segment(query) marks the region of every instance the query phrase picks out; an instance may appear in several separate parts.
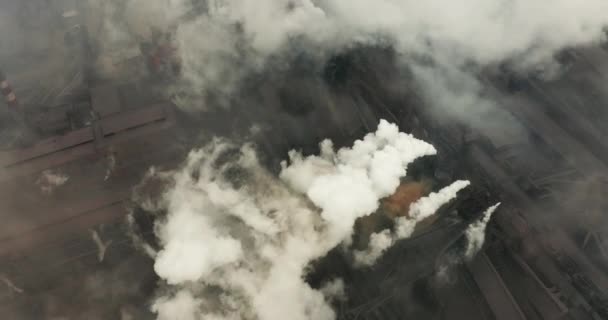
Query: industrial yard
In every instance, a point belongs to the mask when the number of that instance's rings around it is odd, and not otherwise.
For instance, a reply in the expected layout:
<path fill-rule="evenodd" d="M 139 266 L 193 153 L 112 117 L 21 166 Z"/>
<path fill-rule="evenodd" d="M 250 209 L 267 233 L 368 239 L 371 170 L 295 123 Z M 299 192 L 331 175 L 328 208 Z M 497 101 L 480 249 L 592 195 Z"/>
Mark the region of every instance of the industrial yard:
<path fill-rule="evenodd" d="M 401 52 L 398 45 L 357 42 L 323 51 L 324 41 L 303 40 L 290 33 L 287 53 L 274 51 L 263 59 L 253 53 L 262 40 L 246 38 L 246 22 L 225 27 L 243 38 L 232 39 L 206 18 L 222 11 L 207 1 L 182 1 L 188 9 L 179 15 L 150 16 L 136 1 L 0 0 L 0 23 L 7 34 L 0 38 L 0 75 L 4 100 L 0 104 L 0 318 L 11 320 L 61 319 L 120 320 L 281 319 L 292 311 L 295 319 L 402 319 L 557 320 L 608 319 L 608 249 L 607 236 L 608 146 L 606 122 L 608 118 L 608 47 L 606 39 L 555 48 L 556 72 L 548 76 L 534 70 L 521 71 L 513 61 L 465 66 L 467 77 L 441 90 L 458 92 L 442 101 L 430 88 L 442 77 L 428 77 L 428 67 L 449 78 L 438 57 Z M 188 43 L 204 31 L 227 42 L 210 51 L 215 42 Z M 441 105 L 477 105 L 454 111 Z M 391 149 L 401 152 L 393 171 Z M 160 24 L 149 28 L 144 17 Z M 366 188 L 358 188 L 362 171 Z"/>

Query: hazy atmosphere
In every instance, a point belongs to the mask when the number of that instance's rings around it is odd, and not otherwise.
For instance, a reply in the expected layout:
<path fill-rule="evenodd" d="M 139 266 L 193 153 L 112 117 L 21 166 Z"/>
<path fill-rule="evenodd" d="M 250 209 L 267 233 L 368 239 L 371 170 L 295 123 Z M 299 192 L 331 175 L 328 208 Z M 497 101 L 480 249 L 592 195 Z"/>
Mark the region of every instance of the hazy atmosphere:
<path fill-rule="evenodd" d="M 0 0 L 0 84 L 4 99 L 0 113 L 0 319 L 13 320 L 207 320 L 476 319 L 483 320 L 608 319 L 608 223 L 604 191 L 608 191 L 608 84 L 608 3 L 604 0 L 427 0 Z"/>

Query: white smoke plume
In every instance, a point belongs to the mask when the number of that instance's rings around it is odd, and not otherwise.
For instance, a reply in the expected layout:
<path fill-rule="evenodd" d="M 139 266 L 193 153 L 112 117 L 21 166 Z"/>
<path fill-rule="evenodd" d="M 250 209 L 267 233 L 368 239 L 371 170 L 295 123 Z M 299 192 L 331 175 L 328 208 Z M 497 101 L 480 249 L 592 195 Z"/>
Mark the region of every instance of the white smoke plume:
<path fill-rule="evenodd" d="M 324 284 L 320 289 L 320 290 L 328 301 L 342 301 L 346 300 L 345 286 L 343 280 L 339 278 L 330 281 Z"/>
<path fill-rule="evenodd" d="M 164 297 L 157 300 L 152 306 L 152 311 L 158 314 L 157 320 L 197 320 L 201 319 L 197 314 L 200 303 L 189 291 L 183 290 L 178 292 L 173 296 L 169 298 Z"/>
<path fill-rule="evenodd" d="M 4 283 L 9 289 L 12 292 L 22 294 L 20 293 L 24 293 L 24 290 L 13 283 L 13 281 L 7 276 L 3 274 L 0 274 L 0 281 Z"/>
<path fill-rule="evenodd" d="M 490 220 L 491 216 L 500 205 L 502 203 L 498 203 L 485 210 L 480 220 L 473 223 L 469 225 L 465 233 L 467 241 L 465 256 L 468 260 L 469 259 L 473 258 L 476 253 L 482 248 L 485 240 L 485 233 L 487 224 Z"/>
<path fill-rule="evenodd" d="M 417 224 L 437 212 L 440 207 L 446 204 L 457 196 L 457 192 L 467 187 L 471 183 L 468 181 L 460 180 L 451 184 L 451 185 L 418 200 L 411 205 L 408 215 L 396 218 L 395 231 L 385 230 L 371 235 L 367 250 L 361 251 L 357 251 L 354 256 L 357 264 L 361 266 L 366 266 L 373 265 L 382 254 L 396 242 L 402 239 L 410 237 L 414 231 Z"/>
<path fill-rule="evenodd" d="M 468 181 L 460 180 L 451 184 L 451 185 L 420 199 L 411 205 L 408 216 L 400 217 L 397 220 L 396 234 L 401 238 L 410 236 L 414 230 L 415 223 L 427 218 L 433 214 L 442 206 L 457 196 L 457 192 L 467 187 L 471 183 Z"/>
<path fill-rule="evenodd" d="M 203 149 L 191 152 L 184 168 L 174 173 L 170 188 L 162 197 L 162 207 L 168 211 L 167 219 L 157 222 L 156 231 L 162 247 L 155 257 L 155 272 L 178 292 L 157 300 L 152 309 L 160 319 L 334 319 L 335 315 L 328 302 L 342 298 L 344 290 L 343 282 L 338 280 L 328 283 L 319 290 L 312 289 L 303 279 L 310 263 L 326 254 L 341 243 L 349 241 L 357 218 L 370 214 L 378 208 L 379 199 L 387 196 L 395 191 L 409 164 L 416 159 L 437 152 L 431 145 L 399 131 L 396 125 L 381 121 L 376 132 L 368 134 L 349 148 L 334 150 L 330 141 L 322 142 L 320 156 L 304 156 L 294 150 L 290 154 L 290 163 L 284 162 L 279 180 L 266 171 L 259 163 L 251 146 L 236 147 L 218 139 Z"/>
<path fill-rule="evenodd" d="M 397 238 L 395 234 L 391 233 L 391 230 L 385 229 L 380 232 L 374 233 L 370 235 L 370 239 L 367 248 L 364 250 L 354 252 L 355 265 L 360 266 L 370 266 L 374 264 L 384 253 L 389 248 L 396 242 Z"/>
<path fill-rule="evenodd" d="M 103 262 L 108 248 L 109 248 L 113 241 L 112 240 L 104 241 L 102 239 L 100 235 L 100 231 L 93 229 L 89 229 L 89 233 L 91 234 L 91 237 L 96 246 L 98 250 L 97 259 L 98 257 L 98 262 Z"/>
<path fill-rule="evenodd" d="M 44 170 L 36 181 L 36 183 L 40 188 L 40 189 L 44 194 L 49 195 L 53 193 L 56 189 L 64 185 L 69 180 L 69 176 L 66 175 L 60 172 L 58 172 L 48 169 L 50 170 Z"/>
<path fill-rule="evenodd" d="M 434 66 L 412 64 L 410 68 L 414 73 L 416 82 L 420 88 L 420 93 L 431 108 L 429 109 L 435 117 L 450 122 L 454 120 L 458 122 L 467 124 L 494 142 L 516 141 L 522 139 L 525 131 L 523 127 L 508 110 L 500 107 L 495 101 L 496 97 L 485 96 L 485 87 L 470 70 L 462 70 L 457 66 L 445 62 Z"/>

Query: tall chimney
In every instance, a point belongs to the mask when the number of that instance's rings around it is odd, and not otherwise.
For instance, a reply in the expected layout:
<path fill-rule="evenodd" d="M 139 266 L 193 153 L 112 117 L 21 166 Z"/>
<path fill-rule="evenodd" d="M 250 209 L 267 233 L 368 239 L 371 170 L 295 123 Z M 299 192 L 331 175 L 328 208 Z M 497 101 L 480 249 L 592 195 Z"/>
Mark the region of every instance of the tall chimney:
<path fill-rule="evenodd" d="M 35 143 L 37 139 L 37 135 L 28 124 L 23 113 L 23 110 L 21 110 L 18 100 L 10 84 L 7 80 L 5 74 L 0 69 L 0 90 L 2 93 L 9 108 L 10 113 L 13 119 L 20 128 L 21 135 L 16 144 L 21 147 L 28 147 Z"/>
<path fill-rule="evenodd" d="M 17 110 L 19 104 L 16 96 L 10 84 L 6 78 L 5 74 L 0 69 L 0 89 L 4 97 L 7 104 L 13 111 L 17 111 L 16 108 Z"/>

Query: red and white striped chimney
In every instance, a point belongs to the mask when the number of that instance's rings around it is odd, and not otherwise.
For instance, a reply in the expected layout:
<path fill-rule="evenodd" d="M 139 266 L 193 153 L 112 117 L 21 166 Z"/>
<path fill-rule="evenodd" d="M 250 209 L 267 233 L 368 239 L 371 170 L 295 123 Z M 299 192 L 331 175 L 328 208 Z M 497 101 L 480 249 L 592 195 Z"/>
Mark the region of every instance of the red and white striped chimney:
<path fill-rule="evenodd" d="M 17 108 L 19 104 L 16 96 L 10 84 L 7 80 L 5 75 L 1 70 L 0 72 L 0 90 L 6 101 L 9 107 L 13 109 Z"/>

